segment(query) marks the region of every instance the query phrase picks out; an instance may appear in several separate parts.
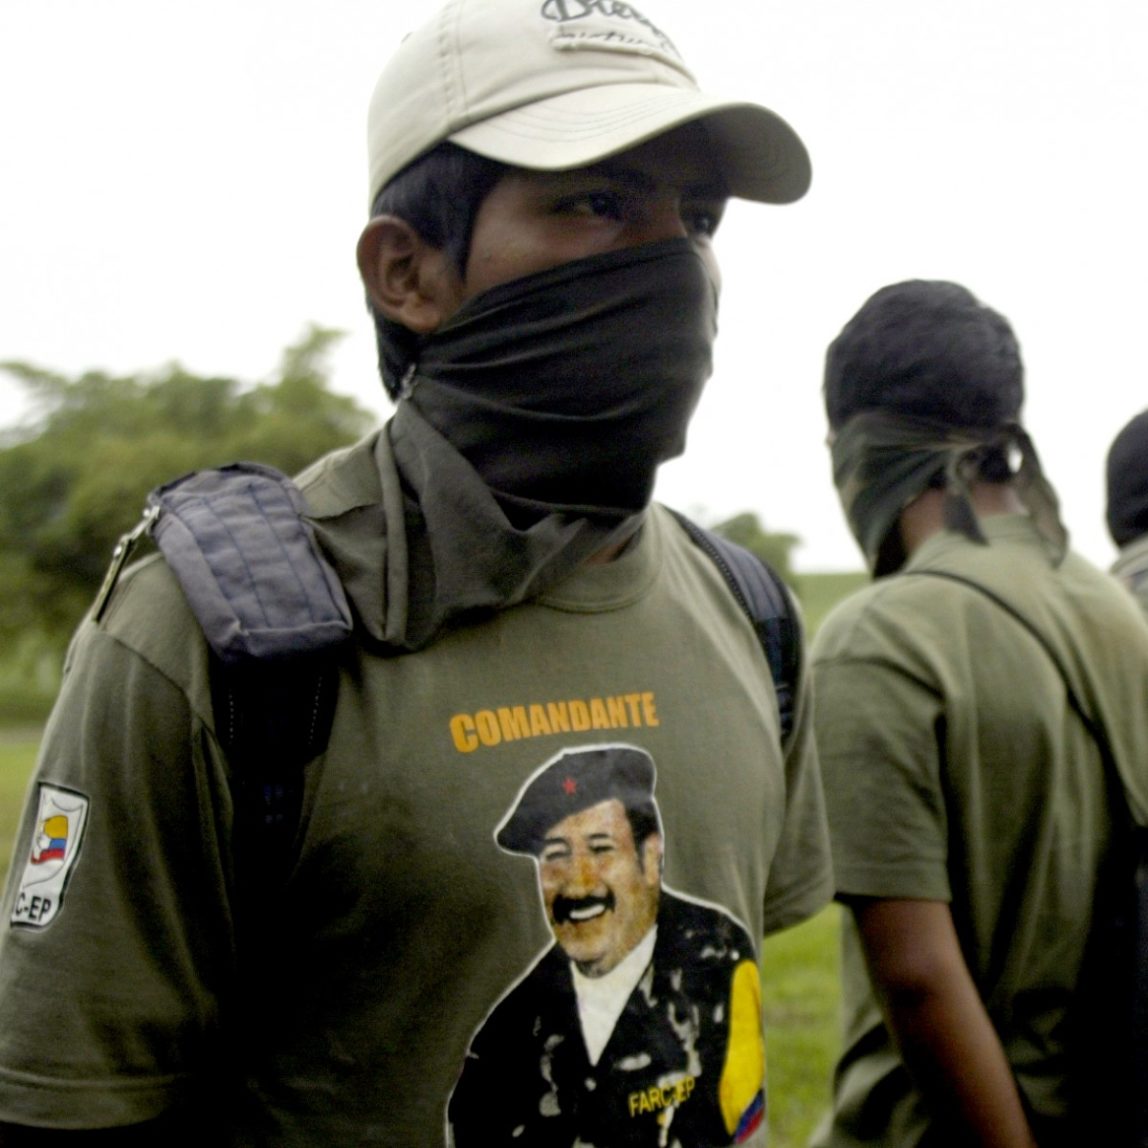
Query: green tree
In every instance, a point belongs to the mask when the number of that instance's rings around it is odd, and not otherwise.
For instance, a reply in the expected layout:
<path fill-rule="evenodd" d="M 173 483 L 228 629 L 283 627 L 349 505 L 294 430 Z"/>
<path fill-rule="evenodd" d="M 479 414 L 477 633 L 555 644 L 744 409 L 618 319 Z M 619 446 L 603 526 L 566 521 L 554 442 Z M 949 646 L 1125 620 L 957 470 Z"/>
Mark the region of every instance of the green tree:
<path fill-rule="evenodd" d="M 785 533 L 774 533 L 766 530 L 756 513 L 746 511 L 712 527 L 716 532 L 747 549 L 768 563 L 796 593 L 799 588 L 790 561 L 790 553 L 800 540 L 796 535 Z"/>
<path fill-rule="evenodd" d="M 70 633 L 97 591 L 117 539 L 138 520 L 148 490 L 187 471 L 243 459 L 268 463 L 293 474 L 323 453 L 361 437 L 375 418 L 351 398 L 330 391 L 328 355 L 341 333 L 314 326 L 284 352 L 272 380 L 250 387 L 233 378 L 194 376 L 175 364 L 154 373 L 116 376 L 94 371 L 71 378 L 22 362 L 0 363 L 1 368 L 20 383 L 31 399 L 33 418 L 0 434 L 0 644 L 9 645 L 11 638 L 35 629 L 56 645 Z"/>

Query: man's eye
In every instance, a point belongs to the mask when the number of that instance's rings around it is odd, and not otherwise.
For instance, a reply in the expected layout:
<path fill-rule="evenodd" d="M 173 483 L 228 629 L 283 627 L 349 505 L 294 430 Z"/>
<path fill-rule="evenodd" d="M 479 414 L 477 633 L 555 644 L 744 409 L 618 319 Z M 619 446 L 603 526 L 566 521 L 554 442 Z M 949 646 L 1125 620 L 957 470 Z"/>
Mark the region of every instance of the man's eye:
<path fill-rule="evenodd" d="M 712 237 L 718 229 L 721 219 L 721 212 L 711 208 L 688 208 L 683 210 L 683 219 L 691 234 L 708 236 Z"/>
<path fill-rule="evenodd" d="M 606 191 L 596 191 L 583 194 L 566 201 L 563 206 L 566 210 L 579 214 L 603 218 L 620 219 L 624 209 L 621 195 L 614 192 Z"/>

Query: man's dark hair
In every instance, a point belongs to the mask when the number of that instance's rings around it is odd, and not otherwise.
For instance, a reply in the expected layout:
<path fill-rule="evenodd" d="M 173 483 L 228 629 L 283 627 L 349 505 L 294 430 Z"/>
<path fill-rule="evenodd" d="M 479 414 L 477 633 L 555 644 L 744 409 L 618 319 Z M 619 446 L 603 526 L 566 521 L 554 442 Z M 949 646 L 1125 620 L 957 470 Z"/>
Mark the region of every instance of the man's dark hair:
<path fill-rule="evenodd" d="M 1148 532 L 1148 411 L 1143 411 L 1122 428 L 1111 445 L 1106 460 L 1106 521 L 1115 545 L 1123 547 Z"/>
<path fill-rule="evenodd" d="M 445 251 L 459 272 L 464 275 L 473 229 L 479 207 L 508 167 L 444 141 L 406 167 L 381 190 L 372 205 L 371 218 L 386 214 L 397 216 L 411 225 L 425 241 Z M 420 336 L 371 308 L 376 330 L 379 366 L 385 389 L 392 398 L 396 398 L 409 365 L 416 360 Z"/>
<path fill-rule="evenodd" d="M 651 801 L 625 807 L 625 813 L 630 825 L 634 843 L 640 866 L 644 866 L 642 850 L 642 845 L 649 836 L 656 834 L 661 834 L 661 824 L 655 804 Z"/>
<path fill-rule="evenodd" d="M 871 296 L 831 344 L 827 351 L 823 392 L 830 428 L 837 429 L 856 413 L 877 410 L 933 420 L 959 427 L 993 427 L 1018 418 L 1023 401 L 1023 369 L 1018 342 L 1008 322 L 963 287 L 952 282 L 913 280 L 884 287 Z M 982 474 L 998 480 L 1007 477 L 1007 464 L 999 455 L 994 466 L 987 457 Z"/>

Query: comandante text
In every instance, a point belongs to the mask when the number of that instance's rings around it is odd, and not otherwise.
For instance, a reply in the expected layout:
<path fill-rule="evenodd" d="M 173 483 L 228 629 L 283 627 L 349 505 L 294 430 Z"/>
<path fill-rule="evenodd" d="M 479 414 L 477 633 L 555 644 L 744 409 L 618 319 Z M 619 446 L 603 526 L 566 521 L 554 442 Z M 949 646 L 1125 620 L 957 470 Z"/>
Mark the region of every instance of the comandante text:
<path fill-rule="evenodd" d="M 452 715 L 449 723 L 452 742 L 459 753 L 470 753 L 482 747 L 494 747 L 506 742 L 570 732 L 655 727 L 659 724 L 654 692 L 648 691 L 601 697 L 515 705 Z"/>

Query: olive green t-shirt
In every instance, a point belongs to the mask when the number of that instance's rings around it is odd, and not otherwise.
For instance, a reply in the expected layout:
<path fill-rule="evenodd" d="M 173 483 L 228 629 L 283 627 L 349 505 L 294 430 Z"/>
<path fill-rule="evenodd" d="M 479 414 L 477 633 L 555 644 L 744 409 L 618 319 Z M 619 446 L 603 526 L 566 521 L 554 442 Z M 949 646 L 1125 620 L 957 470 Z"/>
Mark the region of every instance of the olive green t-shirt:
<path fill-rule="evenodd" d="M 393 657 L 362 640 L 344 657 L 329 750 L 308 772 L 302 830 L 280 899 L 271 888 L 255 914 L 237 901 L 228 767 L 215 738 L 204 643 L 165 565 L 150 559 L 123 578 L 102 621 L 84 623 L 70 654 L 65 683 L 44 740 L 0 921 L 0 1119 L 65 1129 L 141 1122 L 182 1103 L 190 1121 L 210 1115 L 201 1143 L 288 1146 L 444 1143 L 446 1107 L 473 1036 L 501 998 L 553 944 L 533 858 L 500 849 L 494 835 L 529 778 L 564 749 L 621 744 L 636 746 L 653 758 L 664 851 L 664 887 L 736 921 L 753 940 L 815 913 L 832 895 L 825 822 L 804 688 L 795 733 L 783 754 L 771 677 L 756 637 L 712 564 L 662 509 L 654 507 L 637 542 L 613 563 L 584 567 L 543 597 L 455 630 L 421 652 Z M 330 465 L 307 490 L 361 616 L 385 590 L 365 555 L 376 552 L 366 445 Z M 658 1109 L 690 1097 L 693 1086 L 679 1082 L 655 1096 L 644 1092 L 619 1119 L 619 1141 L 640 1127 L 657 1134 Z M 236 1000 L 236 933 L 255 920 L 259 966 Z"/>
<path fill-rule="evenodd" d="M 1057 650 L 1086 709 L 1102 718 L 1141 815 L 1148 809 L 1148 711 L 1142 690 L 1148 677 L 1148 633 L 1131 600 L 1111 578 L 1072 554 L 1053 569 L 1032 524 L 1021 515 L 982 519 L 988 546 L 945 532 L 926 541 L 901 574 L 877 581 L 840 605 L 821 627 L 812 650 L 817 738 L 829 811 L 837 895 L 937 900 L 950 904 L 964 955 L 1028 1104 L 1039 1119 L 1057 1121 L 1065 1115 L 1064 1036 L 1090 918 L 1098 861 L 1111 832 L 1103 766 L 1095 744 L 1069 706 L 1058 670 L 1033 637 L 998 606 L 970 587 L 914 572 L 938 568 L 976 580 L 1004 598 L 1030 620 Z M 845 915 L 843 946 L 843 1050 L 834 1081 L 833 1113 L 815 1136 L 816 1145 L 916 1146 L 929 1120 L 882 1023 L 852 917 Z"/>

